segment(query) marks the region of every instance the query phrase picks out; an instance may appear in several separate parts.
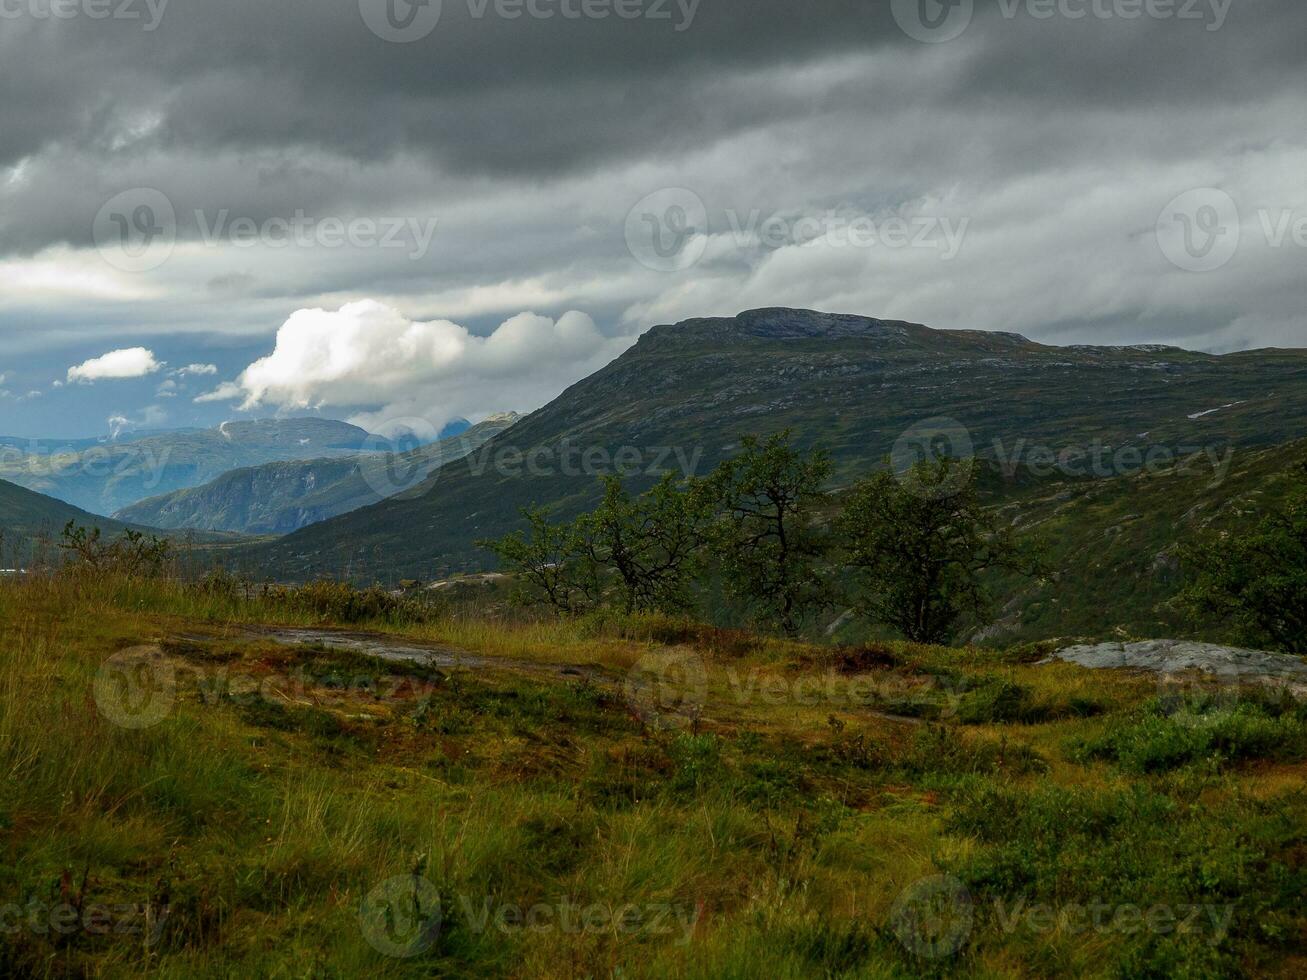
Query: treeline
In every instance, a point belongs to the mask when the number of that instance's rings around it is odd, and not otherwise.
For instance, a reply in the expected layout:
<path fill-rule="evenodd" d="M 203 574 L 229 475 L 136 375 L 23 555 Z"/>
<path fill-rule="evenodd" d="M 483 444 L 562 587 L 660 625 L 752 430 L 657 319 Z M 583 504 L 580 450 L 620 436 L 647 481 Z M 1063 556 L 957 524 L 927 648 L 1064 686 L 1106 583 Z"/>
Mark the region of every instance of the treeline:
<path fill-rule="evenodd" d="M 825 451 L 800 451 L 787 431 L 766 439 L 744 438 L 741 451 L 706 477 L 682 479 L 671 473 L 646 492 L 634 496 L 617 477 L 606 478 L 599 507 L 569 522 L 554 523 L 542 507 L 524 510 L 525 529 L 483 544 L 516 576 L 521 601 L 549 606 L 566 616 L 608 607 L 630 613 L 655 612 L 682 614 L 693 611 L 708 579 L 717 578 L 727 593 L 745 606 L 757 624 L 796 637 L 821 611 L 848 606 L 865 619 L 923 644 L 952 641 L 965 614 L 983 615 L 991 601 L 982 583 L 985 572 L 1002 569 L 1029 575 L 1040 574 L 1039 558 L 987 512 L 978 497 L 972 462 L 945 458 L 922 462 L 907 473 L 880 472 L 859 483 L 837 501 L 825 491 L 832 464 Z"/>

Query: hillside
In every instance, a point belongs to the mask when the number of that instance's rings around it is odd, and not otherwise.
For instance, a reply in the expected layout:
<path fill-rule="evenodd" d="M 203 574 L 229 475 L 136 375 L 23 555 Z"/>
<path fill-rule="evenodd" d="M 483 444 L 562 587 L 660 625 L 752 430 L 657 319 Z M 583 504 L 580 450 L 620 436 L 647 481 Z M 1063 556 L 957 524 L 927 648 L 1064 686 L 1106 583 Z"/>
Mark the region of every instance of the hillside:
<path fill-rule="evenodd" d="M 441 441 L 398 454 L 371 454 L 338 458 L 278 462 L 231 471 L 204 485 L 151 498 L 126 508 L 114 515 L 117 519 L 165 528 L 239 532 L 254 534 L 287 534 L 308 525 L 376 503 L 424 481 L 435 468 L 466 456 L 511 426 L 518 418 L 517 414 L 497 415 Z"/>
<path fill-rule="evenodd" d="M 652 328 L 632 349 L 460 463 L 442 468 L 422 490 L 312 526 L 243 555 L 251 567 L 292 579 L 347 570 L 357 578 L 431 577 L 484 568 L 492 562 L 475 541 L 512 530 L 526 504 L 550 504 L 565 516 L 588 504 L 608 460 L 637 461 L 646 481 L 651 470 L 679 467 L 704 472 L 732 451 L 741 435 L 793 428 L 800 443 L 826 445 L 836 461 L 836 484 L 848 483 L 881 463 L 904 433 L 928 419 L 946 415 L 968 433 L 957 449 L 1008 461 L 1019 477 L 1045 448 L 1052 454 L 1100 442 L 1117 449 L 1185 454 L 1201 448 L 1263 447 L 1298 438 L 1307 409 L 1307 351 L 1270 350 L 1218 356 L 1162 347 L 1052 347 L 1002 333 L 934 330 L 921 325 L 793 310 L 758 310 L 732 318 L 698 319 Z M 1134 457 L 1119 460 L 1126 471 Z"/>
<path fill-rule="evenodd" d="M 1190 636 L 1229 641 L 1238 640 L 1219 622 L 1199 623 L 1167 605 L 1184 580 L 1180 549 L 1208 534 L 1237 533 L 1255 523 L 1267 508 L 1282 500 L 1296 467 L 1307 464 L 1307 440 L 1270 448 L 1235 448 L 1225 474 L 1179 467 L 1108 480 L 1061 481 L 1028 491 L 1003 506 L 1023 535 L 1043 541 L 1053 573 L 1049 582 L 1034 586 L 1006 583 L 1013 596 L 997 622 L 979 638 L 1011 641 L 1061 635 L 1115 639 L 1160 636 Z"/>
<path fill-rule="evenodd" d="M 227 422 L 214 429 L 171 432 L 123 443 L 113 443 L 44 455 L 28 454 L 15 450 L 0 453 L 0 478 L 98 514 L 112 514 L 143 499 L 179 489 L 201 485 L 230 470 L 277 461 L 355 455 L 376 438 L 362 429 L 340 421 L 315 418 L 299 418 Z"/>
<path fill-rule="evenodd" d="M 66 503 L 34 492 L 0 479 L 0 529 L 28 532 L 50 529 L 57 531 L 72 519 L 81 523 L 98 525 L 107 533 L 122 530 L 127 525 L 97 517 Z"/>
<path fill-rule="evenodd" d="M 0 479 L 0 567 L 18 567 L 28 562 L 39 547 L 38 541 L 55 542 L 69 521 L 88 527 L 99 527 L 105 536 L 112 538 L 131 528 L 146 532 L 152 529 L 99 517 L 56 499 L 41 495 Z M 219 540 L 210 534 L 205 540 Z"/>
<path fill-rule="evenodd" d="M 972 625 L 969 640 L 989 644 L 1057 637 L 1076 637 L 1109 640 L 1170 636 L 1238 643 L 1242 639 L 1218 621 L 1201 622 L 1169 604 L 1187 577 L 1181 559 L 1182 549 L 1210 535 L 1237 534 L 1258 522 L 1267 509 L 1282 501 L 1300 466 L 1307 465 L 1307 439 L 1269 448 L 1234 447 L 1219 473 L 1205 467 L 1179 465 L 1108 479 L 1052 479 L 1024 486 L 1000 488 L 995 506 L 1004 522 L 1015 527 L 1020 538 L 1041 547 L 1050 573 L 1043 582 L 999 577 L 992 581 L 995 594 L 1003 598 L 992 622 Z M 844 629 L 839 637 L 850 641 L 865 638 L 854 629 Z"/>

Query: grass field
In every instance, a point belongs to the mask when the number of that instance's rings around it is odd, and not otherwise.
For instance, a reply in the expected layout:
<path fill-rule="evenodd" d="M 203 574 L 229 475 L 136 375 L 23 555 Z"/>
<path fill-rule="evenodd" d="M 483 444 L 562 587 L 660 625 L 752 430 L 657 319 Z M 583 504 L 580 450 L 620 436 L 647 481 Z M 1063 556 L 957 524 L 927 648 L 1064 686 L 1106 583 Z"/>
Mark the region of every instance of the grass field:
<path fill-rule="evenodd" d="M 322 645 L 287 647 L 242 625 L 325 626 L 319 613 L 271 600 L 216 596 L 177 585 L 67 577 L 0 583 L 0 974 L 11 976 L 506 976 L 529 977 L 1303 976 L 1307 949 L 1307 708 L 1264 692 L 1161 687 L 1155 677 L 1037 665 L 1040 649 L 821 648 L 662 620 L 512 622 L 451 611 L 425 620 L 347 624 L 457 648 L 478 659 L 437 668 L 385 662 Z"/>

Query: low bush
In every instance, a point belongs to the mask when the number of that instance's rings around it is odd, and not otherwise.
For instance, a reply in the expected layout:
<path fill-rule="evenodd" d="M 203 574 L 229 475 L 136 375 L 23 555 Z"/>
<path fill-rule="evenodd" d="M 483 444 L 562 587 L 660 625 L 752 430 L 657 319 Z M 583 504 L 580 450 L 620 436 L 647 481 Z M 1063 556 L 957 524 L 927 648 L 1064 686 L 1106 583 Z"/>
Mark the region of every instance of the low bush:
<path fill-rule="evenodd" d="M 1090 916 L 1071 920 L 1092 931 L 1094 910 L 1105 908 L 1111 942 L 1100 947 L 1094 975 L 1130 977 L 1210 977 L 1247 975 L 1250 949 L 1291 943 L 1292 925 L 1305 881 L 1297 854 L 1302 834 L 1288 799 L 1256 800 L 1237 796 L 1184 803 L 1143 787 L 1073 788 L 1050 785 L 1024 789 L 987 781 L 959 791 L 947 820 L 950 831 L 972 838 L 977 845 L 946 867 L 968 887 L 981 921 L 1027 943 L 1030 928 L 1047 944 L 1060 941 L 1034 918 L 1024 919 L 1013 910 L 1036 909 Z M 1162 907 L 1177 916 L 1167 929 L 1152 928 L 1132 919 L 1111 924 L 1122 909 L 1131 915 Z M 1141 833 L 1141 828 L 1165 828 L 1155 833 Z M 1194 909 L 1202 912 L 1180 925 Z"/>
<path fill-rule="evenodd" d="M 1207 696 L 1180 700 L 1156 699 L 1139 711 L 1111 723 L 1099 736 L 1073 743 L 1072 754 L 1078 761 L 1099 760 L 1112 761 L 1131 773 L 1156 773 L 1203 763 L 1216 766 L 1253 760 L 1300 761 L 1307 756 L 1307 706 L 1296 706 L 1268 699 L 1249 699 L 1227 704 Z"/>

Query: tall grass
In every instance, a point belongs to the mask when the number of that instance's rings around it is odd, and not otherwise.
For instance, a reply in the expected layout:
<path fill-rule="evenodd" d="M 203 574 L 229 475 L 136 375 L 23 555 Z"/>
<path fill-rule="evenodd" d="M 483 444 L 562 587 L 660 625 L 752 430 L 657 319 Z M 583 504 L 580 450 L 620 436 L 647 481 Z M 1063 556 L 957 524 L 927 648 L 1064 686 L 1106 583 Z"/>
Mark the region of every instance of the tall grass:
<path fill-rule="evenodd" d="M 138 976 L 888 977 L 1069 975 L 1214 976 L 1293 969 L 1292 939 L 1302 927 L 1302 833 L 1307 805 L 1294 765 L 1263 743 L 1264 724 L 1221 729 L 1219 747 L 1239 738 L 1240 752 L 1215 768 L 1198 758 L 1151 776 L 1120 751 L 1150 738 L 1155 718 L 1180 726 L 1186 718 L 1157 714 L 1140 679 L 1029 664 L 1020 656 L 895 645 L 863 651 L 821 649 L 661 619 L 537 620 L 453 605 L 409 628 L 388 612 L 354 621 L 355 599 L 206 592 L 178 582 L 61 576 L 0 584 L 0 908 L 9 903 L 134 904 L 165 912 L 155 944 L 131 936 L 0 931 L 0 974 Z M 514 670 L 412 671 L 422 697 L 329 687 L 327 677 L 400 669 L 325 650 L 292 650 L 250 634 L 211 628 L 252 622 L 393 630 L 517 659 L 601 663 L 600 683 Z M 1212 901 L 1235 907 L 1228 936 L 1034 934 L 1002 929 L 993 903 L 1019 901 Z M 271 692 L 214 696 L 182 683 L 172 711 L 155 726 L 133 731 L 111 723 L 93 697 L 98 668 L 109 654 L 141 647 L 185 673 L 222 670 L 274 683 Z M 864 673 L 936 706 L 937 724 L 906 725 L 849 703 L 804 705 L 740 699 L 729 678 L 752 670 L 778 681 Z M 652 726 L 624 698 L 621 668 L 661 647 L 696 651 L 709 674 L 703 718 L 692 726 Z M 965 943 L 940 959 L 922 958 L 896 934 L 891 911 L 914 882 L 947 873 L 964 882 L 977 906 Z M 383 954 L 369 942 L 358 913 L 378 887 L 398 881 L 399 898 L 416 876 L 440 897 L 440 935 L 410 958 Z M 567 906 L 666 911 L 672 928 L 621 930 L 601 915 L 590 928 L 531 930 L 515 920 L 516 911 Z M 307 688 L 283 692 L 276 679 L 294 662 L 312 668 Z M 1101 717 L 1083 717 L 1070 706 L 1092 695 Z M 967 717 L 943 710 L 954 695 Z"/>

